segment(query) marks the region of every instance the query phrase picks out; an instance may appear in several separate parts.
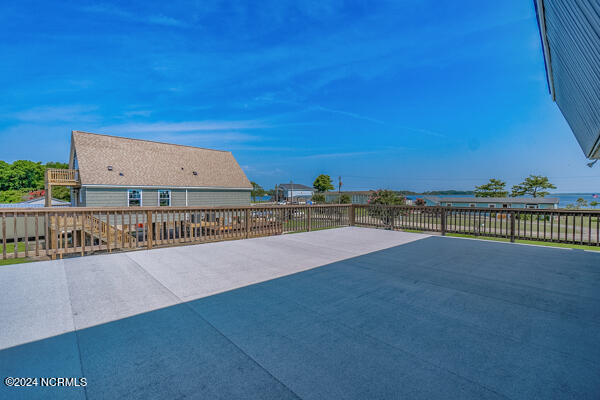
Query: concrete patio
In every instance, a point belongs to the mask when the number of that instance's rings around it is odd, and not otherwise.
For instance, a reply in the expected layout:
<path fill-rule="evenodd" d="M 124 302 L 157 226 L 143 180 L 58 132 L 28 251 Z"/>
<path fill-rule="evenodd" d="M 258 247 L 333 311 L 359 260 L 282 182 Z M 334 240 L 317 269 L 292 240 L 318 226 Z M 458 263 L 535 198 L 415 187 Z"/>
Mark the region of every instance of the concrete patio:
<path fill-rule="evenodd" d="M 342 228 L 306 233 L 59 260 L 0 267 L 0 377 L 87 377 L 86 388 L 0 387 L 0 398 L 274 398 L 333 399 L 396 398 L 509 398 L 513 399 L 600 398 L 600 254 L 596 253 L 360 228 Z"/>

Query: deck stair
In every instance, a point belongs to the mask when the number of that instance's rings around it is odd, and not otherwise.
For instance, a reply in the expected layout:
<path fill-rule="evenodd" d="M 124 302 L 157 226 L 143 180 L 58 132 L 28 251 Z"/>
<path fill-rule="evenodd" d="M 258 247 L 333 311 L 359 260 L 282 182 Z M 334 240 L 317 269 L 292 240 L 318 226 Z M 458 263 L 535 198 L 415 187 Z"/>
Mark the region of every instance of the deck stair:
<path fill-rule="evenodd" d="M 50 217 L 50 228 L 53 233 L 52 237 L 55 238 L 57 234 L 64 234 L 77 232 L 83 230 L 89 237 L 99 240 L 101 243 L 106 244 L 113 248 L 130 247 L 136 247 L 137 243 L 137 239 L 128 229 L 124 229 L 119 225 L 112 225 L 101 219 L 89 214 L 87 215 L 74 217 L 70 216 L 59 217 L 55 216 Z M 77 234 L 75 237 L 79 237 Z"/>

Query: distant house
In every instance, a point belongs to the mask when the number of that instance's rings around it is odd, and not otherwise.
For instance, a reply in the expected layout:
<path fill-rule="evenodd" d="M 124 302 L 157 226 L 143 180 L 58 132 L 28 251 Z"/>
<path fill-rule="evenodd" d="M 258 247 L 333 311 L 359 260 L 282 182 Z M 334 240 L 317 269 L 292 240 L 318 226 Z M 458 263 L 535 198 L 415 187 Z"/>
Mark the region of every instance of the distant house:
<path fill-rule="evenodd" d="M 33 199 L 17 203 L 0 204 L 0 208 L 39 208 L 45 206 L 45 201 L 44 197 L 41 197 Z M 71 205 L 69 202 L 53 198 L 51 203 L 53 207 L 67 207 Z"/>
<path fill-rule="evenodd" d="M 65 173 L 58 170 L 48 175 L 47 182 L 71 186 L 71 197 L 73 206 L 97 207 L 125 207 L 148 206 L 161 207 L 241 205 L 249 205 L 252 186 L 233 156 L 230 152 L 120 137 L 74 131 L 72 135 L 69 167 L 72 173 L 67 180 L 63 179 Z"/>
<path fill-rule="evenodd" d="M 486 208 L 510 208 L 549 209 L 553 209 L 558 207 L 559 199 L 548 197 L 529 198 L 521 197 L 447 197 L 425 196 L 421 198 L 425 200 L 427 206 L 442 206 L 463 207 Z"/>
<path fill-rule="evenodd" d="M 304 201 L 308 200 L 314 195 L 315 189 L 311 187 L 305 185 L 293 183 L 285 183 L 277 185 L 277 198 L 281 200 L 292 201 Z"/>
<path fill-rule="evenodd" d="M 367 204 L 370 197 L 375 191 L 342 191 L 341 193 L 342 195 L 347 194 L 351 200 L 351 204 Z M 325 193 L 326 203 L 336 203 L 340 200 L 338 199 L 339 195 L 338 192 L 329 192 Z"/>

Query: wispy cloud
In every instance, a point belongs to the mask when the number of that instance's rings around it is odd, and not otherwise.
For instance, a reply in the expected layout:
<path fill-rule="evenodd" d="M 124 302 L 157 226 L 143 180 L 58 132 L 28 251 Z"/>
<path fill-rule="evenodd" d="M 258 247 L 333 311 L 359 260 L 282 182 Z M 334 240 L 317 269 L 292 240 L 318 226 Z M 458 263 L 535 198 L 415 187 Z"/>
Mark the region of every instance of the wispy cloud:
<path fill-rule="evenodd" d="M 175 133 L 188 132 L 211 131 L 224 131 L 237 130 L 256 129 L 270 127 L 262 121 L 254 120 L 242 120 L 240 121 L 195 121 L 173 122 L 132 123 L 119 124 L 105 127 L 105 130 L 117 133 Z"/>
<path fill-rule="evenodd" d="M 82 11 L 90 13 L 102 14 L 115 17 L 126 20 L 136 22 L 154 25 L 173 27 L 186 27 L 187 23 L 171 17 L 160 14 L 156 15 L 142 15 L 130 12 L 110 4 L 95 4 L 87 7 L 83 7 Z"/>
<path fill-rule="evenodd" d="M 209 132 L 205 133 L 192 133 L 170 134 L 166 134 L 152 135 L 152 139 L 172 143 L 195 145 L 218 145 L 234 143 L 243 143 L 257 141 L 262 138 L 259 136 L 246 134 L 239 132 Z"/>
<path fill-rule="evenodd" d="M 152 113 L 152 111 L 150 110 L 130 110 L 132 111 L 127 111 L 122 114 L 126 117 L 149 117 Z"/>
<path fill-rule="evenodd" d="M 419 133 L 430 136 L 441 138 L 445 138 L 448 136 L 444 134 L 439 132 L 438 132 L 425 129 L 414 128 L 406 126 L 398 126 L 396 127 L 402 130 L 404 130 L 413 131 L 411 132 Z"/>
<path fill-rule="evenodd" d="M 329 108 L 320 106 L 314 106 L 313 109 L 326 112 L 338 114 L 350 117 L 352 118 L 364 120 L 379 124 L 386 124 L 383 121 L 366 116 L 355 113 L 339 110 Z"/>
<path fill-rule="evenodd" d="M 184 27 L 188 25 L 181 21 L 174 18 L 162 15 L 152 15 L 145 18 L 145 22 L 152 24 L 158 25 L 169 26 L 180 27 Z"/>
<path fill-rule="evenodd" d="M 27 122 L 31 123 L 36 122 L 47 122 L 51 123 L 62 122 L 84 121 L 86 122 L 95 121 L 98 117 L 93 113 L 97 110 L 97 106 L 85 105 L 68 105 L 64 106 L 41 106 L 5 115 L 5 118 L 18 120 L 22 122 Z"/>
<path fill-rule="evenodd" d="M 329 153 L 315 154 L 295 157 L 295 158 L 307 160 L 316 159 L 326 159 L 337 158 L 358 157 L 380 153 L 380 151 L 359 151 L 357 152 L 347 152 Z"/>

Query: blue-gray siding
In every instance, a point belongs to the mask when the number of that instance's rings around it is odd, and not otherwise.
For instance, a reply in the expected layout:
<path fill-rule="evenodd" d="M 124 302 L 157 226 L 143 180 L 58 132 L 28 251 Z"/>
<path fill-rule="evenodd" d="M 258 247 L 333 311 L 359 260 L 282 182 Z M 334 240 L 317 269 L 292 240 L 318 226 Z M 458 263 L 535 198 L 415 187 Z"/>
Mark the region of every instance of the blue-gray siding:
<path fill-rule="evenodd" d="M 187 205 L 192 206 L 242 206 L 250 204 L 250 191 L 236 190 L 201 189 L 187 189 Z M 83 189 L 83 197 L 84 201 L 82 206 L 93 207 L 128 207 L 128 188 L 93 188 L 89 187 Z M 142 206 L 158 206 L 158 189 L 142 189 Z M 171 191 L 171 206 L 176 207 L 181 207 L 186 206 L 186 189 L 173 188 Z"/>
<path fill-rule="evenodd" d="M 351 201 L 352 204 L 367 204 L 369 199 L 370 195 L 366 194 L 349 194 Z M 329 193 L 325 194 L 326 202 L 330 203 L 334 203 L 338 201 L 338 194 L 336 193 Z M 342 193 L 343 196 L 346 193 Z"/>
<path fill-rule="evenodd" d="M 145 206 L 155 207 L 158 206 L 158 190 L 156 189 L 143 189 L 142 192 L 142 205 Z"/>
<path fill-rule="evenodd" d="M 250 191 L 213 190 L 188 190 L 188 206 L 218 206 L 225 205 L 229 206 L 246 205 L 250 205 Z"/>
<path fill-rule="evenodd" d="M 120 188 L 85 188 L 85 207 L 127 207 L 127 190 Z"/>

